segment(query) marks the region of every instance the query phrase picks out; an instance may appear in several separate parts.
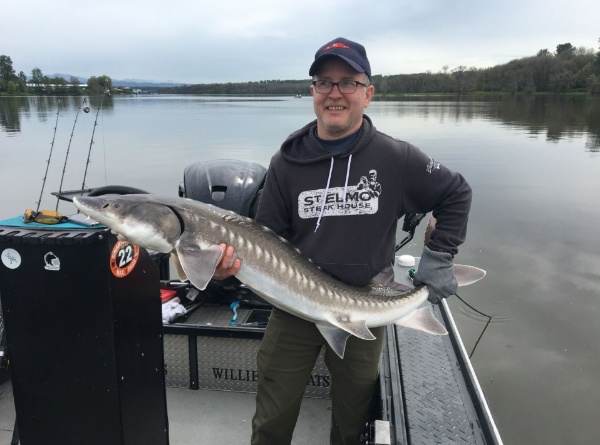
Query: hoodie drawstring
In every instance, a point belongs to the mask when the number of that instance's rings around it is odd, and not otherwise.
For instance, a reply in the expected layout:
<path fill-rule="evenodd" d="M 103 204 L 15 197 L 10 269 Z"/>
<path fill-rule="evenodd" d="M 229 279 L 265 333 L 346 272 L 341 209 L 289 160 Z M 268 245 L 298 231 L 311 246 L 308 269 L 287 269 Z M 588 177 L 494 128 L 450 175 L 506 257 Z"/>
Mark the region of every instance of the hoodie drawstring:
<path fill-rule="evenodd" d="M 350 170 L 351 162 L 352 158 L 352 154 L 350 154 L 348 162 L 347 171 L 344 188 L 343 203 L 345 209 L 347 193 L 348 181 Z"/>
<path fill-rule="evenodd" d="M 318 230 L 322 216 L 323 216 L 325 207 L 326 200 L 330 186 L 330 184 L 334 163 L 334 157 L 331 157 L 331 161 L 329 173 L 326 187 L 322 196 L 321 209 L 319 216 L 316 223 L 316 227 L 314 233 Z M 347 192 L 349 176 L 352 157 L 352 154 L 349 156 L 343 196 L 343 203 L 345 208 Z"/>
<path fill-rule="evenodd" d="M 322 199 L 321 206 L 321 210 L 317 221 L 316 226 L 314 233 L 317 231 L 320 225 L 320 222 L 323 215 L 325 206 L 325 202 L 329 189 L 332 172 L 334 163 L 334 159 L 335 158 L 331 157 L 331 161 L 329 173 L 326 187 L 323 194 Z"/>

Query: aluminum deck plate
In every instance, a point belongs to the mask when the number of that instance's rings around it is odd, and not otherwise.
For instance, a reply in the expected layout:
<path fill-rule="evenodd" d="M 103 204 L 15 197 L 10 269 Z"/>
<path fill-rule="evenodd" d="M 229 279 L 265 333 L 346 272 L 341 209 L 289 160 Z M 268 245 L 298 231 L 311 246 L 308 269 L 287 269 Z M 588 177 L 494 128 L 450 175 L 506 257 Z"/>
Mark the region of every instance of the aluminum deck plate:
<path fill-rule="evenodd" d="M 478 418 L 449 336 L 436 336 L 406 328 L 395 327 L 400 361 L 406 421 L 408 428 L 409 444 L 414 445 L 445 444 L 486 445 L 483 432 L 479 425 Z M 441 317 L 438 309 L 436 316 Z"/>

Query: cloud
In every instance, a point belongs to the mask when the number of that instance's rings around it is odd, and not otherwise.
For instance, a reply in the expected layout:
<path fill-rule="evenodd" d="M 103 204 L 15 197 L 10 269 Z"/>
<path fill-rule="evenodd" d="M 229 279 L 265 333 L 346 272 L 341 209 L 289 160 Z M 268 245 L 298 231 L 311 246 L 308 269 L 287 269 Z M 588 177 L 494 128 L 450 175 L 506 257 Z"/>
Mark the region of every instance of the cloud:
<path fill-rule="evenodd" d="M 223 0 L 210 5 L 182 0 L 161 1 L 153 0 L 126 2 L 110 0 L 97 4 L 85 4 L 71 0 L 57 0 L 53 2 L 17 3 L 3 10 L 3 25 L 0 29 L 1 53 L 11 56 L 15 70 L 28 73 L 37 66 L 45 73 L 64 72 L 85 76 L 107 74 L 114 78 L 139 78 L 155 80 L 173 80 L 192 83 L 249 81 L 273 79 L 297 79 L 308 77 L 307 70 L 318 46 L 340 35 L 361 42 L 367 48 L 374 74 L 389 74 L 440 71 L 443 65 L 486 67 L 535 54 L 542 48 L 553 50 L 560 43 L 597 48 L 598 34 L 595 20 L 600 14 L 600 4 L 586 0 L 574 0 L 566 7 L 556 0 L 523 2 L 513 0 L 484 4 L 471 0 L 448 2 L 440 0 L 412 1 L 385 0 L 372 4 L 354 0 L 326 2 L 311 0 L 302 3 L 273 0 Z"/>

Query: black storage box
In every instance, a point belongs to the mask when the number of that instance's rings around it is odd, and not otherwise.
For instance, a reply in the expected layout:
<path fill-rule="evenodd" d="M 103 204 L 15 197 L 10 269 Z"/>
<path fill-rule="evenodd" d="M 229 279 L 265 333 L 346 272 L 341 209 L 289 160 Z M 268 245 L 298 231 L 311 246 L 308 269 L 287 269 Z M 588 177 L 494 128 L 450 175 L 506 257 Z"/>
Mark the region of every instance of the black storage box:
<path fill-rule="evenodd" d="M 82 445 L 159 445 L 168 444 L 168 424 L 166 408 L 159 271 L 147 252 L 130 244 L 118 242 L 106 229 L 35 229 L 3 226 L 0 222 L 0 295 L 3 309 L 17 421 L 22 445 Z"/>

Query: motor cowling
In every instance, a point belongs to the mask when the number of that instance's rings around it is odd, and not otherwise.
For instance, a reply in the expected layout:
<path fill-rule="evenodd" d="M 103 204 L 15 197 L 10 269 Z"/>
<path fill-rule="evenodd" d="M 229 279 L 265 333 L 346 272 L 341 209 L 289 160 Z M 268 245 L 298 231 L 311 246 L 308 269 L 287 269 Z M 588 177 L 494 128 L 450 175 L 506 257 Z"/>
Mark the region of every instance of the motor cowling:
<path fill-rule="evenodd" d="M 214 205 L 224 209 L 230 210 L 244 216 L 255 217 L 261 192 L 267 172 L 266 168 L 259 164 L 236 160 L 213 160 L 196 162 L 187 166 L 184 171 L 184 182 L 179 188 L 179 196 L 189 198 Z"/>

